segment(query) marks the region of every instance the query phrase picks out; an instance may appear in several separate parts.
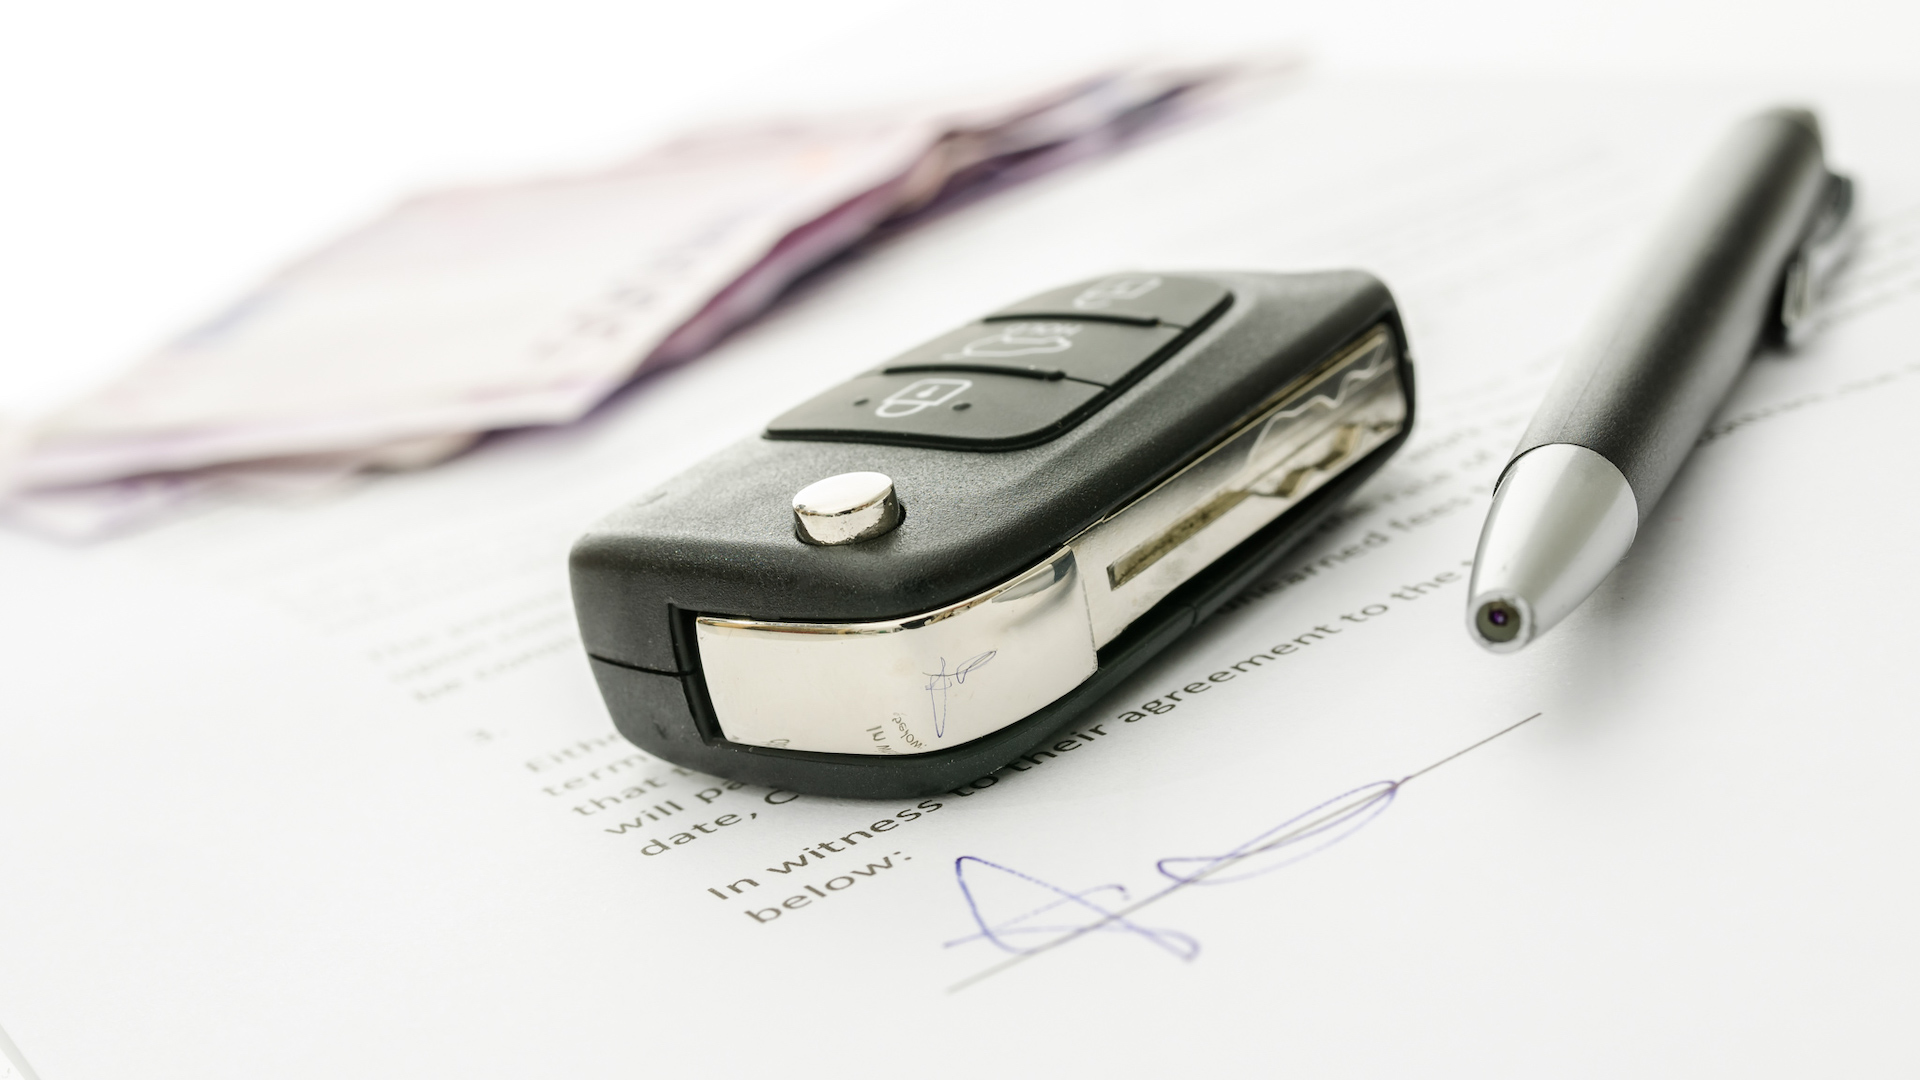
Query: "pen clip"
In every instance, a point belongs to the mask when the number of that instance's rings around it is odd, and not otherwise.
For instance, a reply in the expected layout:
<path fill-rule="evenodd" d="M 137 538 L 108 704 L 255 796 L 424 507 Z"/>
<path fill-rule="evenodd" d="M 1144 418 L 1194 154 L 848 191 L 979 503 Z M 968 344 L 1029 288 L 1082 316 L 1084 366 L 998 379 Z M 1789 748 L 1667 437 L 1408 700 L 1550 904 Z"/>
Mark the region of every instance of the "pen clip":
<path fill-rule="evenodd" d="M 1820 201 L 1812 215 L 1805 235 L 1787 264 L 1781 286 L 1776 317 L 1775 336 L 1790 348 L 1803 344 L 1813 328 L 1813 308 L 1853 249 L 1859 235 L 1851 214 L 1855 189 L 1849 176 L 1829 172 Z"/>

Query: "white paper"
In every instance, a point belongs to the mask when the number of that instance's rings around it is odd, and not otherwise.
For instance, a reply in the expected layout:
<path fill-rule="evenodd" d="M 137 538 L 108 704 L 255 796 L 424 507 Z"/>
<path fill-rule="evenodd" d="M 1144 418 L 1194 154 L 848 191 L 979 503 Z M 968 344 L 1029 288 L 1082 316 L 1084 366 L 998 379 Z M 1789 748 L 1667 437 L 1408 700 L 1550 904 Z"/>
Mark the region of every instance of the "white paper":
<path fill-rule="evenodd" d="M 1786 1075 L 1912 1072 L 1915 1005 L 1914 700 L 1911 464 L 1920 450 L 1920 162 L 1910 142 L 1920 96 L 1819 96 L 1833 161 L 1859 180 L 1866 240 L 1809 349 L 1759 358 L 1619 569 L 1581 611 L 1521 655 L 1485 655 L 1464 632 L 1464 578 L 1492 481 L 1558 359 L 1714 137 L 1772 93 L 1328 84 L 911 235 L 823 281 L 806 299 L 575 428 L 502 438 L 434 473 L 393 477 L 318 506 L 237 508 L 89 551 L 56 550 L 0 535 L 6 678 L 0 682 L 0 1023 L 42 1077 L 786 1075 Z M 1116 268 L 1375 269 L 1401 298 L 1418 367 L 1416 437 L 1332 530 L 1073 725 L 1052 750 L 934 799 L 872 803 L 799 797 L 682 773 L 613 735 L 570 627 L 564 551 L 586 523 L 832 381 L 1011 297 Z"/>

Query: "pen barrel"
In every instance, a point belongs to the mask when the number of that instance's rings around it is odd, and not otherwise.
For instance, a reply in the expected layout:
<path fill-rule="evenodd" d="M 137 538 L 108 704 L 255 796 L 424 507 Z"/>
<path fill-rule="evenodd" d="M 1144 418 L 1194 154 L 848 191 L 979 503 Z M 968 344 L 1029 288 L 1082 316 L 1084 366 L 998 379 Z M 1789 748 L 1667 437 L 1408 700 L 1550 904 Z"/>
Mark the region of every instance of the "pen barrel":
<path fill-rule="evenodd" d="M 1588 447 L 1617 465 L 1633 490 L 1642 522 L 1667 487 L 1772 323 L 1786 266 L 1811 226 L 1827 177 L 1817 119 L 1804 110 L 1774 109 L 1736 126 L 1694 179 L 1622 290 L 1588 331 L 1558 375 L 1513 457 L 1545 444 L 1567 443 Z"/>

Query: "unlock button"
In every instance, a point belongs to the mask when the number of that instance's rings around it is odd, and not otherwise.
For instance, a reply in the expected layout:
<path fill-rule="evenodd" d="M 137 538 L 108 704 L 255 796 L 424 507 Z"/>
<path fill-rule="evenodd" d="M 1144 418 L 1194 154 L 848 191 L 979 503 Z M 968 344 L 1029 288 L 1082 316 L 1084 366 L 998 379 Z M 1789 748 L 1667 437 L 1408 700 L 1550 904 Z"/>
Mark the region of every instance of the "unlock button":
<path fill-rule="evenodd" d="M 1159 358 L 1182 333 L 1178 328 L 1128 326 L 1074 319 L 1039 319 L 973 324 L 945 335 L 895 358 L 880 369 L 887 372 L 1008 372 L 1039 379 L 1069 378 L 1109 386 L 1127 382 L 1137 370 Z"/>

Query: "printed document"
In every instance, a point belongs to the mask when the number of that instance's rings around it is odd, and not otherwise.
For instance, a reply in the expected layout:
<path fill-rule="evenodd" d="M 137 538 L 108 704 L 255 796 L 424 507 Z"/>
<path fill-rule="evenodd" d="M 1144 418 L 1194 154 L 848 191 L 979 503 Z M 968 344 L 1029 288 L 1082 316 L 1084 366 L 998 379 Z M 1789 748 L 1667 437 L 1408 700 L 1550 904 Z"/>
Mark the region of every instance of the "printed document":
<path fill-rule="evenodd" d="M 1465 581 L 1492 484 L 1557 364 L 1716 138 L 1776 97 L 1761 90 L 1321 82 L 1102 164 L 1064 171 L 906 235 L 820 277 L 702 362 L 655 376 L 574 427 L 498 437 L 434 472 L 393 476 L 325 501 L 229 507 L 146 534 L 82 549 L 0 534 L 0 1028 L 41 1080 L 95 1077 L 1413 1075 L 1529 1076 L 1903 1074 L 1920 1066 L 1908 1025 L 1920 1006 L 1915 723 L 1913 462 L 1920 461 L 1920 95 L 1857 91 L 1816 95 L 1832 162 L 1859 182 L 1862 240 L 1804 349 L 1760 354 L 1620 567 L 1584 607 L 1523 654 L 1489 656 L 1467 637 Z M 1381 275 L 1403 304 L 1418 384 L 1414 438 L 1329 529 L 1047 744 L 1002 770 L 927 798 L 872 802 L 809 797 L 693 773 L 645 754 L 613 733 L 574 630 L 565 572 L 567 546 L 590 522 L 835 381 L 1008 300 L 1074 279 L 1130 268 L 1307 270 L 1353 266 Z"/>

